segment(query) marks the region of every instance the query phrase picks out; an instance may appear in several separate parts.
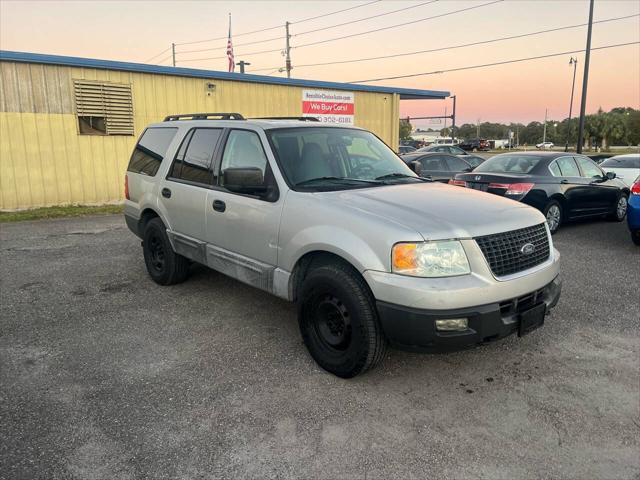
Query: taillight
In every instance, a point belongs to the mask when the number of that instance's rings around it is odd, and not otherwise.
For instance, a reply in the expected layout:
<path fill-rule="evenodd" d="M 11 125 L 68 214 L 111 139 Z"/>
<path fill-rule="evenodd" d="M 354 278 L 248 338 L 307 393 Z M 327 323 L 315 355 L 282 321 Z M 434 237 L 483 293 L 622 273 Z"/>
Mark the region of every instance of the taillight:
<path fill-rule="evenodd" d="M 128 181 L 128 175 L 125 174 L 124 189 L 125 198 L 128 200 L 130 200 L 129 190 Z"/>
<path fill-rule="evenodd" d="M 640 195 L 640 181 L 638 181 L 634 183 L 631 188 L 631 194 L 636 195 Z"/>
<path fill-rule="evenodd" d="M 524 196 L 534 187 L 535 183 L 515 183 L 511 184 L 501 183 L 490 183 L 488 187 L 491 189 L 506 189 L 505 195 L 519 195 Z"/>
<path fill-rule="evenodd" d="M 453 179 L 450 179 L 448 183 L 451 185 L 459 186 L 463 187 L 467 187 L 467 185 L 466 181 Z"/>

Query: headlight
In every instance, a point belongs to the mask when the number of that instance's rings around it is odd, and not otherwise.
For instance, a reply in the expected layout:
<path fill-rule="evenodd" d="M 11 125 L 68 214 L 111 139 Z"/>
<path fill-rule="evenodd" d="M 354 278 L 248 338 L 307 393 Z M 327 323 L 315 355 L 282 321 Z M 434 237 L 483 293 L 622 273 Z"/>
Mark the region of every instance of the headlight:
<path fill-rule="evenodd" d="M 470 267 L 464 250 L 460 242 L 456 240 L 448 240 L 446 241 L 438 241 L 418 243 L 397 243 L 392 250 L 392 273 L 420 277 L 444 277 L 470 274 Z"/>

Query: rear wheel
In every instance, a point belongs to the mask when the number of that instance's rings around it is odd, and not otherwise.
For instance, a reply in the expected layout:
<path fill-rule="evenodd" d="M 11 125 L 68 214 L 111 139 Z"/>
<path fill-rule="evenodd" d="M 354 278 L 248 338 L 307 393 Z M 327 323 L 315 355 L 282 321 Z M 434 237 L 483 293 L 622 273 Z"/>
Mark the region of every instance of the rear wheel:
<path fill-rule="evenodd" d="M 143 250 L 146 267 L 151 278 L 157 283 L 161 285 L 169 285 L 179 283 L 185 280 L 188 275 L 189 263 L 188 259 L 174 252 L 168 238 L 165 226 L 160 218 L 156 217 L 149 221 L 146 225 L 144 230 L 143 245 Z"/>
<path fill-rule="evenodd" d="M 624 220 L 626 216 L 628 204 L 628 197 L 625 193 L 621 193 L 618 199 L 616 204 L 615 209 L 608 217 L 609 220 L 614 221 L 620 222 Z"/>
<path fill-rule="evenodd" d="M 349 266 L 336 262 L 319 266 L 309 273 L 303 282 L 301 294 L 298 300 L 298 314 L 301 333 L 304 341 L 312 357 L 324 369 L 342 378 L 350 378 L 360 374 L 380 363 L 386 350 L 386 340 L 381 330 L 373 297 L 361 276 Z"/>
<path fill-rule="evenodd" d="M 555 234 L 559 228 L 562 223 L 562 208 L 559 202 L 553 200 L 549 202 L 545 208 L 544 213 L 551 234 Z"/>

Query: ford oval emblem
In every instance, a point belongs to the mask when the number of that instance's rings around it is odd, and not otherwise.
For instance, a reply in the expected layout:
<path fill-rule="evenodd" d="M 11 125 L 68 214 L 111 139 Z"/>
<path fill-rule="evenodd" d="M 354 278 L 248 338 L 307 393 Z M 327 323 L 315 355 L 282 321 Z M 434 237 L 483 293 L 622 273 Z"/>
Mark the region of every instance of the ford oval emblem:
<path fill-rule="evenodd" d="M 482 177 L 478 175 L 479 176 L 475 176 L 475 180 L 477 181 L 481 180 Z"/>
<path fill-rule="evenodd" d="M 532 243 L 527 243 L 522 246 L 520 250 L 521 254 L 526 256 L 530 255 L 534 253 L 536 248 Z"/>

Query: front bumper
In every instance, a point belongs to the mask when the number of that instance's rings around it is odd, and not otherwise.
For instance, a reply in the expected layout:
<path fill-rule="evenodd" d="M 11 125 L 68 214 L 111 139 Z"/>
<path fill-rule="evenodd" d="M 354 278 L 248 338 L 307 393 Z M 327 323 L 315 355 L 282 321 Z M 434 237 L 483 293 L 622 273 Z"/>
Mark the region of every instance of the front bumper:
<path fill-rule="evenodd" d="M 382 328 L 391 345 L 400 349 L 414 351 L 449 351 L 458 350 L 499 339 L 505 337 L 518 331 L 521 313 L 541 303 L 546 304 L 546 315 L 557 304 L 561 291 L 561 279 L 557 277 L 540 289 L 509 300 L 472 307 L 443 310 L 430 310 L 413 308 L 377 301 L 377 307 Z M 435 320 L 450 318 L 467 318 L 469 329 L 458 332 L 441 332 L 436 330 Z"/>

